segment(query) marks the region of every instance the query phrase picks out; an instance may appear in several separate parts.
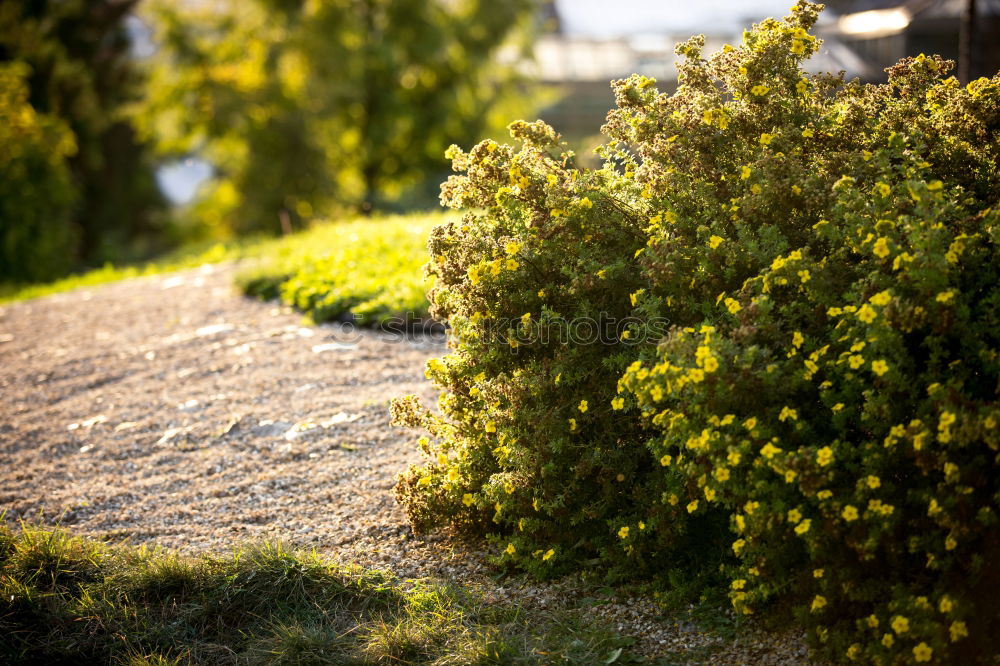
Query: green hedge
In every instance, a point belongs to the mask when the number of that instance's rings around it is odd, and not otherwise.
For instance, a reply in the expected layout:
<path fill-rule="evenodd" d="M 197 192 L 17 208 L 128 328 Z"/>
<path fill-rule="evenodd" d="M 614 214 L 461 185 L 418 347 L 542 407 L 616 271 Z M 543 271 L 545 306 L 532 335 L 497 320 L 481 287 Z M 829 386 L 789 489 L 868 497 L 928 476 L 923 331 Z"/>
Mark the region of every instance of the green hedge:
<path fill-rule="evenodd" d="M 422 275 L 421 269 L 426 260 L 425 249 L 430 228 L 448 218 L 440 214 L 355 219 L 337 223 L 324 223 L 302 233 L 283 238 L 262 248 L 260 261 L 236 276 L 242 292 L 267 300 L 278 299 L 303 311 L 316 323 L 348 316 L 356 317 L 359 324 L 370 325 L 409 322 L 414 323 L 426 318 L 428 313 L 426 293 L 429 284 Z"/>
<path fill-rule="evenodd" d="M 766 20 L 744 35 L 743 42 L 704 59 L 700 37 L 683 44 L 678 90 L 672 97 L 658 92 L 653 80 L 638 75 L 614 84 L 618 108 L 609 115 L 601 171 L 581 171 L 543 123 L 512 125 L 521 148 L 482 142 L 469 153 L 452 150 L 456 174 L 444 187 L 444 201 L 469 211 L 463 223 L 440 226 L 431 236 L 432 312 L 452 324 L 454 352 L 428 364 L 428 374 L 444 392 L 436 414 L 409 398 L 396 401 L 396 423 L 426 428 L 427 461 L 402 475 L 396 491 L 415 524 L 492 534 L 504 560 L 542 575 L 598 564 L 611 575 L 694 575 L 724 566 L 735 608 L 746 614 L 779 600 L 795 608 L 823 656 L 880 663 L 984 660 L 999 653 L 990 641 L 1000 624 L 993 598 L 1000 585 L 993 561 L 1000 553 L 996 520 L 1000 495 L 998 410 L 1000 271 L 998 240 L 1000 77 L 963 86 L 946 74 L 953 63 L 922 55 L 899 62 L 883 85 L 863 86 L 828 75 L 807 76 L 800 64 L 820 47 L 810 30 L 820 6 L 800 1 L 785 21 Z M 555 340 L 562 321 L 610 320 L 603 341 Z"/>

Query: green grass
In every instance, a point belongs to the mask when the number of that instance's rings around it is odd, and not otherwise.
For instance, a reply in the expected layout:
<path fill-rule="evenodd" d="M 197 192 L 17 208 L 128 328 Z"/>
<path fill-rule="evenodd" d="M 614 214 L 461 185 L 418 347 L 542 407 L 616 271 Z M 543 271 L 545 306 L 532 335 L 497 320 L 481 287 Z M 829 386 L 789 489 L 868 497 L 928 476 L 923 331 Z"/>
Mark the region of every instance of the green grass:
<path fill-rule="evenodd" d="M 430 229 L 448 218 L 448 214 L 418 214 L 321 223 L 308 230 L 277 239 L 252 238 L 206 246 L 184 248 L 144 264 L 105 267 L 44 284 L 0 284 L 0 303 L 34 298 L 134 277 L 170 272 L 233 259 L 251 259 L 251 265 L 240 272 L 236 281 L 245 294 L 265 299 L 279 298 L 300 309 L 316 322 L 334 319 L 351 312 L 363 323 L 374 324 L 409 313 L 418 318 L 426 317 L 428 306 L 422 268 L 427 259 L 426 242 Z"/>
<path fill-rule="evenodd" d="M 227 664 L 389 664 L 598 663 L 629 663 L 632 658 L 621 650 L 629 642 L 589 621 L 584 611 L 525 611 L 508 602 L 487 602 L 480 591 L 433 581 L 400 581 L 383 572 L 333 564 L 317 555 L 272 544 L 246 547 L 229 556 L 190 558 L 159 550 L 111 545 L 75 537 L 64 531 L 22 526 L 20 530 L 0 525 L 0 663 Z"/>
<path fill-rule="evenodd" d="M 422 267 L 427 261 L 426 241 L 432 227 L 448 219 L 448 214 L 427 214 L 357 220 L 319 227 L 304 233 L 287 237 L 266 248 L 256 265 L 241 272 L 236 280 L 244 293 L 267 300 L 278 298 L 306 313 L 313 321 L 320 322 L 352 315 L 364 324 L 379 324 L 391 318 L 426 318 L 428 306 L 425 295 L 430 285 L 424 280 Z"/>
<path fill-rule="evenodd" d="M 154 261 L 140 264 L 117 266 L 111 264 L 83 273 L 75 274 L 47 283 L 30 284 L 0 283 L 0 303 L 30 299 L 73 290 L 79 288 L 99 285 L 129 278 L 171 272 L 196 267 L 204 264 L 259 255 L 270 242 L 257 238 L 207 245 L 198 245 L 177 250 Z"/>

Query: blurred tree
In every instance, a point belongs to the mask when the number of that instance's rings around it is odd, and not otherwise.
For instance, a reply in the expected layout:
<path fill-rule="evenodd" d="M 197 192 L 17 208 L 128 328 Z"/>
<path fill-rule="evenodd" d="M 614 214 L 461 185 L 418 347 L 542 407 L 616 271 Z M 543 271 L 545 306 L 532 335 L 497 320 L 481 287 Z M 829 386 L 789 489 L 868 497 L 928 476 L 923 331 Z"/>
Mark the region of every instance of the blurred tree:
<path fill-rule="evenodd" d="M 76 237 L 70 221 L 74 200 L 74 193 L 65 159 L 76 152 L 73 136 L 64 122 L 49 115 L 37 113 L 28 102 L 28 65 L 19 63 L 0 63 L 0 280 L 34 281 L 52 278 L 63 272 L 75 246 Z"/>
<path fill-rule="evenodd" d="M 504 66 L 496 60 L 501 47 L 527 47 L 527 31 L 533 19 L 534 0 L 236 0 L 182 5 L 162 0 L 149 4 L 159 50 L 151 70 L 150 96 L 139 115 L 146 131 L 164 153 L 176 156 L 198 154 L 215 166 L 216 176 L 203 193 L 195 211 L 217 235 L 254 230 L 277 230 L 281 219 L 296 221 L 311 217 L 314 210 L 329 212 L 348 207 L 366 212 L 391 203 L 444 165 L 443 151 L 451 142 L 468 143 L 480 137 L 492 123 L 491 109 L 515 96 L 514 52 Z"/>
<path fill-rule="evenodd" d="M 64 257 L 64 273 L 80 261 L 91 263 L 130 258 L 156 248 L 162 239 L 161 214 L 164 202 L 155 182 L 153 168 L 122 109 L 139 94 L 141 81 L 133 67 L 126 21 L 137 0 L 27 0 L 18 2 L 0 2 L 0 62 L 20 61 L 30 65 L 28 101 L 36 111 L 63 119 L 75 137 L 78 150 L 67 161 L 79 195 L 71 220 L 72 234 L 79 239 L 74 251 Z"/>

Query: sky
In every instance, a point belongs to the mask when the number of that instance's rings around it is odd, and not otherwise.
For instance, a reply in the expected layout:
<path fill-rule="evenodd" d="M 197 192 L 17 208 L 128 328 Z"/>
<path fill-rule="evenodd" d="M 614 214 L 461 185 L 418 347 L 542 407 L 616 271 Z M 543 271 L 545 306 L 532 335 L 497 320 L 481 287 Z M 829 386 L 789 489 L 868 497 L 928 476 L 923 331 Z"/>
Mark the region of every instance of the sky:
<path fill-rule="evenodd" d="M 709 32 L 737 34 L 754 22 L 769 16 L 780 18 L 786 15 L 794 0 L 556 0 L 565 32 L 610 37 L 639 32 L 696 33 Z"/>

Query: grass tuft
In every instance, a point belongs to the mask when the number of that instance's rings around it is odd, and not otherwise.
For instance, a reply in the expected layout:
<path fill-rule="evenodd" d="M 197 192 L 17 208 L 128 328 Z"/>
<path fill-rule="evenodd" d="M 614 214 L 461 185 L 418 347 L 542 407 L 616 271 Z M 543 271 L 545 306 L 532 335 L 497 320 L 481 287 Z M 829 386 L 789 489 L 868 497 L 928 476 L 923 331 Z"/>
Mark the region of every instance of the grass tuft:
<path fill-rule="evenodd" d="M 153 666 L 180 664 L 432 664 L 442 665 L 546 662 L 601 663 L 626 644 L 621 637 L 571 612 L 529 613 L 507 603 L 486 600 L 478 590 L 432 581 L 399 581 L 387 573 L 331 563 L 313 552 L 294 551 L 280 544 L 252 545 L 225 557 L 186 557 L 156 549 L 116 546 L 75 537 L 66 532 L 22 525 L 19 531 L 0 525 L 0 664 L 20 664 L 73 662 Z"/>

